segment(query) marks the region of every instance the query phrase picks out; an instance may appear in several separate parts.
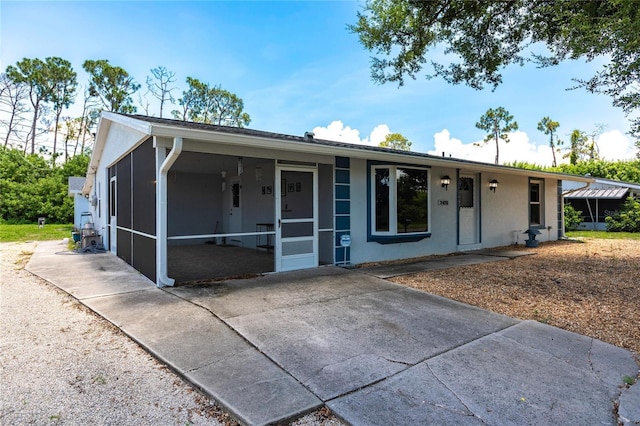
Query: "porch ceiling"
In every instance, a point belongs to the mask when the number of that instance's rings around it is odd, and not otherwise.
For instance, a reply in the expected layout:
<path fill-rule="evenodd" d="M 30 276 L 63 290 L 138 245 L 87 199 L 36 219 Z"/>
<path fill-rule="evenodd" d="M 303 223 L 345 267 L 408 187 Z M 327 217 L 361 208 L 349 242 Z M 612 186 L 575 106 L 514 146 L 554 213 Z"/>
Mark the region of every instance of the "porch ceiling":
<path fill-rule="evenodd" d="M 227 171 L 230 176 L 235 176 L 237 169 L 237 164 L 238 156 L 233 156 L 193 152 L 186 151 L 182 153 L 171 168 L 171 172 L 179 172 L 199 174 L 219 174 L 223 171 Z M 264 162 L 264 160 L 247 157 L 243 157 L 244 166 L 249 167 L 260 162 Z"/>

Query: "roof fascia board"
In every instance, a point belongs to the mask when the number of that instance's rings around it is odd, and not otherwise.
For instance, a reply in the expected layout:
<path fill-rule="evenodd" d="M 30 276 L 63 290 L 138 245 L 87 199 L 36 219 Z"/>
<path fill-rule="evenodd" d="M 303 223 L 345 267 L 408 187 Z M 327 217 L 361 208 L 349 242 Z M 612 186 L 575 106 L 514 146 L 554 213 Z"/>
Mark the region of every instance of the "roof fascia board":
<path fill-rule="evenodd" d="M 102 157 L 106 142 L 112 123 L 120 124 L 144 135 L 141 139 L 144 140 L 150 133 L 150 124 L 143 121 L 111 112 L 102 112 L 98 125 L 98 129 L 95 140 L 94 147 L 88 167 L 86 179 L 81 191 L 82 195 L 89 195 L 93 187 L 95 178 L 99 163 Z M 139 140 L 134 147 L 140 143 Z"/>
<path fill-rule="evenodd" d="M 393 161 L 389 158 L 398 158 L 394 161 L 402 161 L 407 162 L 409 157 L 411 162 L 423 162 L 426 158 L 386 152 L 382 153 L 360 150 L 362 149 L 326 145 L 292 141 L 287 141 L 285 147 L 282 140 L 251 135 L 244 135 L 219 132 L 208 130 L 179 128 L 177 127 L 153 124 L 152 127 L 152 133 L 156 136 L 167 137 L 171 138 L 180 136 L 184 138 L 189 139 L 246 147 L 254 147 L 275 150 L 283 150 L 337 156 L 345 156 L 368 159 L 380 159 L 384 161 Z"/>
<path fill-rule="evenodd" d="M 265 149 L 284 150 L 325 155 L 338 156 L 390 162 L 405 162 L 452 168 L 468 168 L 476 171 L 500 174 L 513 174 L 532 177 L 573 180 L 580 182 L 593 182 L 593 178 L 525 169 L 520 169 L 446 158 L 441 158 L 434 156 L 418 156 L 392 152 L 378 152 L 355 148 L 315 144 L 293 141 L 288 141 L 285 148 L 282 140 L 251 135 L 234 134 L 198 129 L 190 129 L 159 124 L 151 124 L 151 133 L 156 136 L 171 138 L 178 137 L 216 143 L 247 147 L 257 147 Z"/>
<path fill-rule="evenodd" d="M 490 173 L 518 175 L 541 178 L 572 180 L 578 182 L 593 182 L 594 178 L 566 174 L 562 173 L 547 172 L 481 163 L 472 161 L 433 156 L 420 156 L 391 152 L 378 152 L 357 147 L 348 147 L 317 144 L 288 140 L 285 149 L 291 151 L 337 156 L 392 162 L 405 162 L 450 168 L 465 168 L 477 171 Z M 147 123 L 150 128 L 149 132 L 155 136 L 161 136 L 170 138 L 179 137 L 231 145 L 281 150 L 283 149 L 283 143 L 281 139 L 250 135 L 236 134 L 203 129 L 192 129 L 168 124 L 152 123 Z M 124 117 L 136 122 L 141 120 Z"/>
<path fill-rule="evenodd" d="M 117 123 L 130 128 L 146 135 L 150 135 L 152 127 L 151 123 L 135 118 L 111 112 L 102 112 L 102 118 L 110 121 L 114 123 Z"/>

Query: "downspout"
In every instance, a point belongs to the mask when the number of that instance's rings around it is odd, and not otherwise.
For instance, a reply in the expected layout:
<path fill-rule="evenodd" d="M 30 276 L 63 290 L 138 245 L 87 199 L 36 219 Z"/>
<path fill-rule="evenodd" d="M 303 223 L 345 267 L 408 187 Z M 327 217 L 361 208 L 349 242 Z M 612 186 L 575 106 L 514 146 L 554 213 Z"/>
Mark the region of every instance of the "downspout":
<path fill-rule="evenodd" d="M 167 272 L 168 271 L 167 264 L 168 253 L 167 244 L 167 204 L 167 178 L 168 172 L 181 153 L 183 148 L 183 141 L 181 137 L 175 137 L 173 140 L 173 146 L 171 150 L 160 166 L 158 175 L 157 184 L 158 207 L 157 214 L 157 237 L 156 280 L 158 287 L 173 286 L 176 280 L 168 277 Z"/>

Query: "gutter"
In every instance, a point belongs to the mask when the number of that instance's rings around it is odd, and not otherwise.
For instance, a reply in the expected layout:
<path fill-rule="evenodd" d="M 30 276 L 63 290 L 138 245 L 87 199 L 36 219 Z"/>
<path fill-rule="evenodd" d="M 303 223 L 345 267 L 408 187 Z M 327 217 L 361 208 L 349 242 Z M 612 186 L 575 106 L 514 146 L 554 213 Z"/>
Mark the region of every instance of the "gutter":
<path fill-rule="evenodd" d="M 156 262 L 156 283 L 158 287 L 172 286 L 175 284 L 175 280 L 167 276 L 167 259 L 168 255 L 167 242 L 167 180 L 167 176 L 168 172 L 181 153 L 183 148 L 183 140 L 180 136 L 173 139 L 173 146 L 171 150 L 160 166 L 157 181 L 157 222 L 156 251 L 157 255 Z"/>
<path fill-rule="evenodd" d="M 585 186 L 573 189 L 562 193 L 562 195 L 564 200 L 564 196 L 571 194 L 575 192 L 581 191 L 587 189 L 594 183 L 595 183 L 595 180 L 592 181 L 588 182 L 587 182 Z"/>
<path fill-rule="evenodd" d="M 572 178 L 582 181 L 583 177 L 558 173 L 516 168 L 510 166 L 496 165 L 455 158 L 442 157 L 414 152 L 407 152 L 380 150 L 374 150 L 367 146 L 314 139 L 312 143 L 301 138 L 280 139 L 275 135 L 259 135 L 222 132 L 218 130 L 197 129 L 167 124 L 150 123 L 152 135 L 170 138 L 180 136 L 190 141 L 194 140 L 238 147 L 250 147 L 268 150 L 280 150 L 284 148 L 288 151 L 309 154 L 316 154 L 395 162 L 408 162 L 414 164 L 427 164 L 432 166 L 467 169 L 490 173 L 500 173 L 532 177 L 570 180 Z"/>

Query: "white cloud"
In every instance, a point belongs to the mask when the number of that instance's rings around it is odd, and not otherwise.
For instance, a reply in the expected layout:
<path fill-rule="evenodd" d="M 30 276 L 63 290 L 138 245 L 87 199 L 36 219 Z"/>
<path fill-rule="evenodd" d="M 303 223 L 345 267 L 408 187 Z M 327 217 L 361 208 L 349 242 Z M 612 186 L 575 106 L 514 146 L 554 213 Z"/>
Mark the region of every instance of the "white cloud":
<path fill-rule="evenodd" d="M 334 141 L 374 146 L 378 146 L 380 142 L 384 140 L 387 134 L 391 133 L 389 127 L 385 124 L 377 125 L 372 131 L 369 136 L 362 138 L 360 136 L 360 131 L 344 125 L 341 121 L 337 120 L 324 127 L 316 127 L 312 130 L 316 138 Z"/>
<path fill-rule="evenodd" d="M 444 129 L 434 135 L 434 149 L 429 151 L 428 154 L 439 156 L 444 152 L 447 157 L 471 160 L 493 164 L 495 160 L 496 148 L 493 140 L 484 145 L 482 140 L 464 143 L 459 139 L 452 137 L 448 129 Z M 538 145 L 530 140 L 529 136 L 524 131 L 517 131 L 509 134 L 510 141 L 508 144 L 501 141 L 499 145 L 499 160 L 500 164 L 510 163 L 518 161 L 536 164 L 543 166 L 551 166 L 553 159 L 551 148 L 545 144 Z M 343 121 L 337 120 L 324 127 L 315 127 L 313 131 L 316 138 L 341 142 L 374 146 L 378 146 L 391 131 L 386 124 L 380 124 L 375 127 L 368 136 L 361 137 L 359 130 L 344 125 Z M 633 142 L 620 131 L 615 130 L 604 133 L 597 138 L 600 156 L 607 160 L 632 160 L 635 155 L 635 148 Z M 563 153 L 556 152 L 556 159 L 558 163 L 567 163 L 568 159 L 563 158 Z M 564 141 L 566 149 L 568 141 Z"/>
<path fill-rule="evenodd" d="M 552 164 L 553 157 L 550 146 L 544 145 L 537 145 L 531 141 L 526 133 L 521 131 L 517 131 L 509 134 L 510 143 L 499 142 L 499 162 L 502 164 L 519 161 L 548 166 Z M 451 155 L 450 157 L 490 163 L 494 163 L 496 150 L 495 143 L 491 141 L 485 145 L 479 146 L 484 141 L 477 141 L 469 143 L 464 143 L 460 140 L 452 137 L 446 128 L 434 135 L 434 141 L 435 149 L 427 153 L 434 155 L 442 155 L 443 151 L 447 157 Z M 629 160 L 634 158 L 635 148 L 631 140 L 619 131 L 615 130 L 601 135 L 597 140 L 601 157 L 607 160 Z M 567 163 L 568 159 L 563 158 L 563 153 L 556 153 L 557 163 Z"/>
<path fill-rule="evenodd" d="M 452 138 L 447 128 L 434 135 L 435 149 L 427 153 L 434 155 L 440 155 L 444 152 L 445 156 L 489 163 L 495 163 L 496 148 L 495 144 L 492 140 L 485 145 L 482 140 L 464 144 L 460 139 Z M 502 164 L 518 161 L 522 161 L 542 165 L 551 165 L 552 161 L 552 153 L 550 147 L 532 143 L 526 133 L 521 131 L 517 131 L 509 134 L 510 143 L 501 141 L 499 145 L 499 163 Z M 562 154 L 557 154 L 557 159 L 560 163 L 562 159 Z"/>
<path fill-rule="evenodd" d="M 621 160 L 630 160 L 634 158 L 636 150 L 632 141 L 619 130 L 614 130 L 606 132 L 599 136 L 596 140 L 599 150 L 600 157 L 604 159 L 612 161 Z"/>

